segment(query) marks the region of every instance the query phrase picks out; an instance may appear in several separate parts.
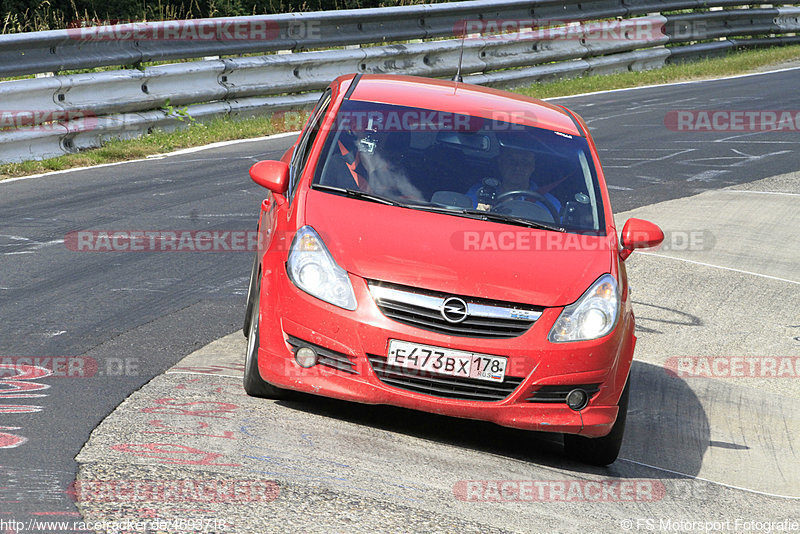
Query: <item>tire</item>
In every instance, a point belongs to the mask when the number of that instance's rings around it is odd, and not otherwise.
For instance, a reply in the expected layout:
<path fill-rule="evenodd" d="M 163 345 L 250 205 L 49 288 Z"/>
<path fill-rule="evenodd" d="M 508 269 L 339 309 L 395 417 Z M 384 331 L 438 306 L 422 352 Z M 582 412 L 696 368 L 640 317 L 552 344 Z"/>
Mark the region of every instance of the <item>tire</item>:
<path fill-rule="evenodd" d="M 564 451 L 567 456 L 579 462 L 597 466 L 607 466 L 614 462 L 617 458 L 622 444 L 626 422 L 629 398 L 630 377 L 624 389 L 619 402 L 619 412 L 616 420 L 609 434 L 599 438 L 592 438 L 571 434 L 564 434 Z"/>
<path fill-rule="evenodd" d="M 258 369 L 258 360 L 259 334 L 260 329 L 259 322 L 260 296 L 260 276 L 258 276 L 255 290 L 252 294 L 252 301 L 249 306 L 249 312 L 245 322 L 248 325 L 243 384 L 246 393 L 251 396 L 264 398 L 279 399 L 288 398 L 290 391 L 271 385 L 262 379 Z"/>
<path fill-rule="evenodd" d="M 256 292 L 256 286 L 258 274 L 258 251 L 254 258 L 247 295 L 245 315 L 243 325 L 243 335 L 247 338 L 249 333 L 250 323 L 250 319 L 253 303 L 253 297 Z"/>

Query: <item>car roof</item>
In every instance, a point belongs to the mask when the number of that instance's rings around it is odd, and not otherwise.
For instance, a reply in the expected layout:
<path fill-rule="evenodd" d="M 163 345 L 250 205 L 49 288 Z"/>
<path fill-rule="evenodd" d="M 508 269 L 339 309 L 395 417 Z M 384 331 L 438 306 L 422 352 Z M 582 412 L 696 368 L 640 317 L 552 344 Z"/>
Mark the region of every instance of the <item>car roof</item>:
<path fill-rule="evenodd" d="M 450 113 L 465 114 L 529 126 L 544 128 L 574 135 L 582 135 L 573 117 L 560 107 L 532 98 L 491 88 L 458 82 L 402 75 L 376 75 L 364 74 L 359 79 L 355 88 L 349 95 L 349 100 L 354 100 L 420 108 Z"/>

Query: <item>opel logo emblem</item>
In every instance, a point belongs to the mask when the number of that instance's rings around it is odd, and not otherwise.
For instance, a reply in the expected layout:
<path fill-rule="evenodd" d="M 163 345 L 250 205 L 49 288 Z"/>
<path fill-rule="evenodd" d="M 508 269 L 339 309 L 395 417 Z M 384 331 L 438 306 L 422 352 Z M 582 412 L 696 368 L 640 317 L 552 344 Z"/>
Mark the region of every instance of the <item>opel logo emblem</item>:
<path fill-rule="evenodd" d="M 460 298 L 456 297 L 449 297 L 442 303 L 441 313 L 442 317 L 447 321 L 451 323 L 459 323 L 465 320 L 468 315 L 468 307 L 466 302 Z"/>

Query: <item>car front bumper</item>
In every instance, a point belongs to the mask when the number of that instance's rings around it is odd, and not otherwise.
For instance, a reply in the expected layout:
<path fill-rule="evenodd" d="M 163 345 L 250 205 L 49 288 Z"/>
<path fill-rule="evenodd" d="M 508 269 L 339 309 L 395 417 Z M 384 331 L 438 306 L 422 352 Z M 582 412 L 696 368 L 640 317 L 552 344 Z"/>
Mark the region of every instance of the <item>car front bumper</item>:
<path fill-rule="evenodd" d="M 282 266 L 266 272 L 262 282 L 260 324 L 259 372 L 264 380 L 279 387 L 333 398 L 370 404 L 385 404 L 462 418 L 490 421 L 503 426 L 530 430 L 578 434 L 594 437 L 604 436 L 609 432 L 617 417 L 619 399 L 626 381 L 635 343 L 633 332 L 633 317 L 626 306 L 615 330 L 600 340 L 570 343 L 549 343 L 546 336 L 562 308 L 548 308 L 527 332 L 517 337 L 501 339 L 480 339 L 445 335 L 402 324 L 384 316 L 375 303 L 364 279 L 350 275 L 358 303 L 356 311 L 347 311 L 319 300 L 294 287 Z M 506 375 L 521 378 L 521 383 L 502 400 L 490 401 L 447 398 L 405 389 L 388 384 L 381 379 L 370 361 L 385 357 L 392 339 L 506 357 L 508 361 Z M 587 407 L 579 411 L 572 410 L 563 402 L 531 402 L 531 393 L 543 386 L 568 386 L 599 384 L 599 390 L 591 398 Z M 340 360 L 351 362 L 340 369 L 321 364 L 305 369 L 295 362 L 293 347 L 287 340 L 301 341 L 339 355 Z"/>

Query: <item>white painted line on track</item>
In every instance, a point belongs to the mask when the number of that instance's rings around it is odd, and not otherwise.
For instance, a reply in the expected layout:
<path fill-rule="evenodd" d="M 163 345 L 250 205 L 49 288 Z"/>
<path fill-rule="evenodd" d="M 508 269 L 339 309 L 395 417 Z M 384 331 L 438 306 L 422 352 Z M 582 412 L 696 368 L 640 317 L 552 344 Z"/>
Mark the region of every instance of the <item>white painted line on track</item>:
<path fill-rule="evenodd" d="M 165 157 L 188 154 L 209 149 L 238 144 L 246 142 L 261 141 L 299 135 L 300 131 L 292 131 L 255 138 L 237 139 L 238 140 L 223 141 L 196 147 L 190 147 L 172 152 L 163 154 L 156 154 L 148 156 L 144 159 L 159 159 Z"/>
<path fill-rule="evenodd" d="M 178 371 L 168 370 L 163 374 L 186 374 L 204 376 L 215 376 L 219 377 L 232 378 L 241 380 L 243 376 L 225 375 L 213 373 L 208 373 L 188 371 Z"/>
<path fill-rule="evenodd" d="M 64 243 L 64 239 L 58 239 L 45 242 L 37 242 L 29 238 L 22 236 L 4 235 L 0 234 L 0 237 L 6 237 L 13 241 L 22 242 L 28 242 L 32 243 L 27 249 L 19 251 L 5 252 L 0 251 L 0 255 L 15 255 L 32 254 L 41 249 L 49 246 Z"/>
<path fill-rule="evenodd" d="M 0 185 L 23 180 L 92 169 L 115 166 L 133 163 L 163 159 L 164 158 L 215 148 L 250 142 L 255 142 L 281 138 L 291 136 L 296 136 L 301 132 L 295 131 L 254 138 L 239 139 L 214 143 L 197 147 L 192 147 L 162 154 L 154 154 L 143 158 L 90 166 L 72 168 L 31 175 L 11 178 L 0 180 Z"/>
<path fill-rule="evenodd" d="M 797 281 L 745 270 L 711 264 L 672 256 L 648 252 L 638 251 L 637 254 L 671 259 L 704 266 L 741 273 L 785 282 L 800 285 L 800 281 Z"/>
<path fill-rule="evenodd" d="M 687 474 L 672 470 L 636 461 L 623 458 L 619 458 L 618 460 L 645 467 L 677 475 L 691 479 L 705 482 L 729 488 L 743 491 L 766 496 L 791 500 L 800 500 L 800 497 L 788 496 L 760 491 L 738 486 L 728 484 L 692 475 Z"/>
<path fill-rule="evenodd" d="M 744 190 L 723 189 L 717 191 L 720 192 L 744 193 L 767 194 L 771 194 L 793 196 L 800 196 L 800 193 L 783 192 L 773 191 L 766 191 Z"/>
<path fill-rule="evenodd" d="M 552 100 L 572 98 L 595 95 L 600 94 L 635 90 L 653 88 L 666 87 L 678 85 L 683 85 L 722 80 L 727 80 L 778 73 L 788 71 L 800 69 L 800 67 L 787 67 L 789 68 L 778 69 L 764 72 L 750 73 L 717 78 L 710 78 L 698 80 L 693 80 L 678 82 L 674 82 L 616 89 L 598 91 L 565 96 L 551 97 L 542 100 Z"/>

